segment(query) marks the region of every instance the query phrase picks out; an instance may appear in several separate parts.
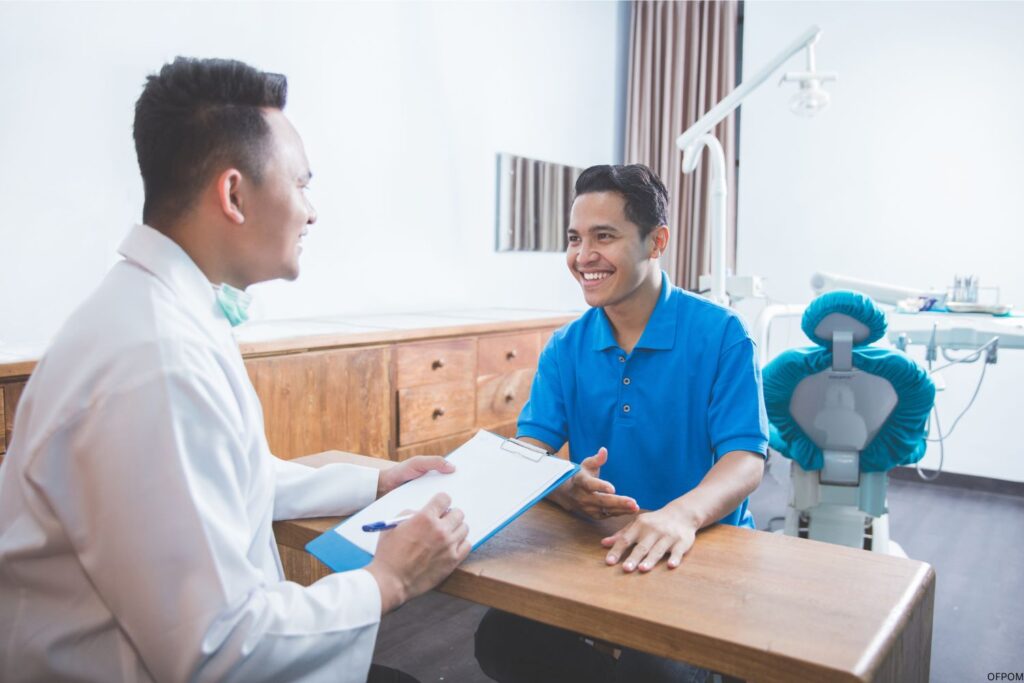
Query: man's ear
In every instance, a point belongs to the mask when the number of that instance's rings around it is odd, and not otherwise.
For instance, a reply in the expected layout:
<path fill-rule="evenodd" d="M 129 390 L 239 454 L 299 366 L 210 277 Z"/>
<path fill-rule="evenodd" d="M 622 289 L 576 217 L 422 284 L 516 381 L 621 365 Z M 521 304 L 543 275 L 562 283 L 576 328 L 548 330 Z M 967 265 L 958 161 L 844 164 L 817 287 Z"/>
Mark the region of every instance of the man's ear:
<path fill-rule="evenodd" d="M 239 225 L 245 223 L 245 217 L 243 211 L 243 204 L 240 190 L 243 178 L 242 174 L 237 169 L 229 168 L 224 171 L 217 177 L 216 184 L 218 203 L 224 215 L 231 221 Z"/>
<path fill-rule="evenodd" d="M 667 226 L 663 225 L 654 228 L 650 235 L 652 241 L 651 252 L 651 258 L 658 258 L 665 253 L 669 243 L 669 230 Z"/>

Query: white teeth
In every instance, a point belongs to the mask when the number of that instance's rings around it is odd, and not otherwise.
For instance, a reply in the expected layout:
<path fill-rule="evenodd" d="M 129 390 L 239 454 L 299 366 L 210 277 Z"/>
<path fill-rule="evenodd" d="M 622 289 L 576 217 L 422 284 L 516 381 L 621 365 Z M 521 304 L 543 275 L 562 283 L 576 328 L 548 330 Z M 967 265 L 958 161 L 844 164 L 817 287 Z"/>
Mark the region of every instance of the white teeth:
<path fill-rule="evenodd" d="M 582 273 L 583 278 L 586 280 L 591 281 L 604 279 L 608 277 L 610 273 L 602 272 L 596 272 L 594 273 Z"/>

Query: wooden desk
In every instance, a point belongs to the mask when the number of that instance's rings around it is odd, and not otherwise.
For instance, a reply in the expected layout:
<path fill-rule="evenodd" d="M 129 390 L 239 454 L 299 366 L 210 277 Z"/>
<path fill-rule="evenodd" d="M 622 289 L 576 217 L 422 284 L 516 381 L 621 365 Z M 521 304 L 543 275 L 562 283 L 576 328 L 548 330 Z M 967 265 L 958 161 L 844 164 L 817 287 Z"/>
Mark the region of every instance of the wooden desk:
<path fill-rule="evenodd" d="M 476 550 L 439 589 L 445 593 L 658 655 L 678 659 L 751 681 L 863 681 L 926 682 L 929 677 L 935 574 L 928 564 L 807 540 L 725 526 L 715 526 L 701 533 L 679 568 L 669 571 L 663 562 L 648 575 L 629 575 L 605 565 L 599 539 L 625 524 L 623 519 L 594 522 L 578 519 L 543 501 Z M 331 571 L 301 549 L 308 541 L 339 522 L 335 518 L 276 523 L 275 528 L 288 578 L 307 585 Z M 352 462 L 383 468 L 394 463 L 331 451 L 302 460 L 315 466 L 329 462 Z"/>

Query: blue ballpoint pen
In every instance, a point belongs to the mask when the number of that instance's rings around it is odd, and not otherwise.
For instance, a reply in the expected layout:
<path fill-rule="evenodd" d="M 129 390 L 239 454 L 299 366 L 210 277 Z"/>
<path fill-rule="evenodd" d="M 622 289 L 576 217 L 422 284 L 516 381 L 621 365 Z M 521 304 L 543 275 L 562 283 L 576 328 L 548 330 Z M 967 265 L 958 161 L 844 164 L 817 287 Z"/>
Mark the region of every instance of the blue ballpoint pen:
<path fill-rule="evenodd" d="M 386 520 L 379 521 L 368 524 L 364 524 L 362 527 L 363 532 L 374 532 L 392 529 L 400 523 L 410 519 L 415 515 L 411 514 L 406 514 Z"/>

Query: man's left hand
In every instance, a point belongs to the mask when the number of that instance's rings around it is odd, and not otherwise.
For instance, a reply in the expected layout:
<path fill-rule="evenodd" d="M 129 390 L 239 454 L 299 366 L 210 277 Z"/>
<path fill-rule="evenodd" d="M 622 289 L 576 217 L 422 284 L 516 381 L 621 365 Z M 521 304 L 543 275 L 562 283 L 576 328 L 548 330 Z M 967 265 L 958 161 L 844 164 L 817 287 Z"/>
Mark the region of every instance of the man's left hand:
<path fill-rule="evenodd" d="M 614 565 L 624 558 L 622 566 L 626 573 L 638 569 L 642 572 L 650 571 L 665 555 L 669 555 L 668 566 L 671 570 L 679 565 L 683 556 L 692 546 L 699 526 L 695 518 L 685 510 L 670 505 L 656 511 L 640 514 L 634 521 L 613 535 L 602 539 L 602 546 L 611 548 L 606 557 L 607 564 Z M 626 554 L 632 546 L 632 551 L 627 558 Z"/>
<path fill-rule="evenodd" d="M 431 471 L 436 471 L 447 474 L 455 471 L 455 467 L 444 458 L 440 456 L 415 456 L 381 472 L 378 479 L 377 498 L 381 497 L 395 488 L 409 481 L 417 478 Z"/>

